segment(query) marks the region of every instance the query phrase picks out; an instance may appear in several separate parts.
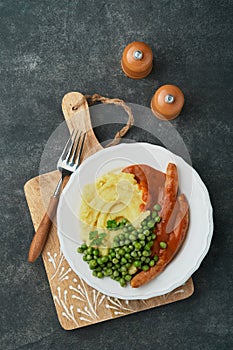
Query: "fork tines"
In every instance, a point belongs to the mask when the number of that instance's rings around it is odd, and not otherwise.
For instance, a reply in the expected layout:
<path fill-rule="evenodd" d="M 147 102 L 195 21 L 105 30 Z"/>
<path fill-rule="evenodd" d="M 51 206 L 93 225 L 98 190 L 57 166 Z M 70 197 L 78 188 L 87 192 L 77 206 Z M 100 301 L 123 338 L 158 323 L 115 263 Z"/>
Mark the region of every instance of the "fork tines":
<path fill-rule="evenodd" d="M 71 166 L 72 168 L 75 164 L 75 169 L 79 166 L 84 145 L 86 134 L 81 131 L 77 130 L 74 129 L 71 134 L 67 142 L 63 152 L 62 155 L 62 161 L 65 161 L 67 165 Z"/>

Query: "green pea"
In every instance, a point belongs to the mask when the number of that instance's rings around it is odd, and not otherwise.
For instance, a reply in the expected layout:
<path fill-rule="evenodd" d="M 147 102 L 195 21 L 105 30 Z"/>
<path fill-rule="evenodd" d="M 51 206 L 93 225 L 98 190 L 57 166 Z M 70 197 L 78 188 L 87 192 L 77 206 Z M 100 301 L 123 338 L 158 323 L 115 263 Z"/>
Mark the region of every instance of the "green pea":
<path fill-rule="evenodd" d="M 132 253 L 131 251 L 131 256 L 135 258 L 137 257 L 137 254 L 134 250 Z"/>
<path fill-rule="evenodd" d="M 85 250 L 89 247 L 85 244 L 82 244 L 81 247 L 84 251 Z"/>
<path fill-rule="evenodd" d="M 110 253 L 110 255 L 113 259 L 116 255 L 114 251 Z"/>
<path fill-rule="evenodd" d="M 122 276 L 128 275 L 127 274 L 128 272 L 127 271 L 123 271 L 122 273 L 121 271 Z"/>
<path fill-rule="evenodd" d="M 90 247 L 87 249 L 87 253 L 91 255 L 93 253 L 93 249 L 94 248 Z"/>
<path fill-rule="evenodd" d="M 161 217 L 158 216 L 155 218 L 155 222 L 158 223 L 161 221 Z"/>
<path fill-rule="evenodd" d="M 131 250 L 130 251 L 134 249 L 133 245 L 129 245 L 129 247 L 127 247 Z"/>
<path fill-rule="evenodd" d="M 124 226 L 129 227 L 132 225 L 129 223 L 130 222 L 126 223 L 126 225 Z"/>
<path fill-rule="evenodd" d="M 148 264 L 149 264 L 150 260 L 150 257 L 148 257 L 145 259 L 145 263 Z"/>
<path fill-rule="evenodd" d="M 126 274 L 124 278 L 126 281 L 130 281 L 132 277 L 132 276 L 128 274 L 127 275 Z"/>
<path fill-rule="evenodd" d="M 77 250 L 78 253 L 83 253 L 83 251 L 82 247 L 79 247 Z"/>
<path fill-rule="evenodd" d="M 92 255 L 88 254 L 87 256 L 86 254 L 87 260 L 88 261 L 92 260 Z"/>
<path fill-rule="evenodd" d="M 153 222 L 155 221 L 152 220 L 148 221 L 147 225 L 149 228 L 153 228 L 155 223 Z"/>
<path fill-rule="evenodd" d="M 149 270 L 149 266 L 147 265 L 143 265 L 142 268 L 143 271 L 148 271 Z"/>
<path fill-rule="evenodd" d="M 103 273 L 102 272 L 98 272 L 97 275 L 98 278 L 103 278 Z"/>
<path fill-rule="evenodd" d="M 87 261 L 87 255 L 84 255 L 83 257 L 83 261 Z"/>
<path fill-rule="evenodd" d="M 146 257 L 150 256 L 151 253 L 147 250 L 144 250 L 142 253 L 142 255 Z"/>
<path fill-rule="evenodd" d="M 155 261 L 154 260 L 150 260 L 149 265 L 151 267 L 155 265 Z"/>
<path fill-rule="evenodd" d="M 146 250 L 150 250 L 153 244 L 154 243 L 150 241 L 150 242 L 147 243 L 144 248 Z"/>
<path fill-rule="evenodd" d="M 128 231 L 130 232 L 134 230 L 133 226 L 131 225 L 128 226 Z"/>
<path fill-rule="evenodd" d="M 97 272 L 101 272 L 102 271 L 102 267 L 100 266 L 99 266 L 94 270 Z"/>
<path fill-rule="evenodd" d="M 146 243 L 144 239 L 143 241 L 140 241 L 141 246 L 145 246 Z"/>
<path fill-rule="evenodd" d="M 93 251 L 93 255 L 96 256 L 100 255 L 99 254 L 99 250 L 98 249 L 94 249 Z"/>
<path fill-rule="evenodd" d="M 118 247 L 119 245 L 119 243 L 118 242 L 114 242 L 113 245 L 113 247 Z"/>
<path fill-rule="evenodd" d="M 118 263 L 116 264 L 115 265 L 116 270 L 119 270 L 121 267 L 122 266 Z"/>
<path fill-rule="evenodd" d="M 108 268 L 107 271 L 107 275 L 110 276 L 111 276 L 113 272 L 111 268 Z"/>
<path fill-rule="evenodd" d="M 139 257 L 142 255 L 141 251 L 137 251 L 138 258 Z"/>
<path fill-rule="evenodd" d="M 129 269 L 131 265 L 131 263 L 129 262 L 124 265 Z"/>
<path fill-rule="evenodd" d="M 108 268 L 112 267 L 112 262 L 108 262 L 107 265 Z"/>
<path fill-rule="evenodd" d="M 135 249 L 140 250 L 141 248 L 141 244 L 139 242 L 135 241 L 133 245 L 134 245 Z"/>
<path fill-rule="evenodd" d="M 126 272 L 127 271 L 127 267 L 123 265 L 123 267 L 122 265 L 120 269 L 121 271 L 122 272 Z"/>
<path fill-rule="evenodd" d="M 138 235 L 139 240 L 140 239 L 141 240 L 145 240 L 145 235 L 141 233 Z"/>
<path fill-rule="evenodd" d="M 124 258 L 124 256 L 121 260 L 121 261 L 122 264 L 126 264 L 127 263 L 127 259 Z"/>
<path fill-rule="evenodd" d="M 95 269 L 96 265 L 97 267 L 97 263 L 96 260 L 90 260 L 89 266 L 91 270 L 92 268 L 92 270 Z"/>
<path fill-rule="evenodd" d="M 133 235 L 137 236 L 138 234 L 137 230 L 133 230 L 132 233 Z"/>
<path fill-rule="evenodd" d="M 162 249 L 166 249 L 167 245 L 167 243 L 165 242 L 160 242 L 160 246 Z"/>
<path fill-rule="evenodd" d="M 124 240 L 124 238 L 125 238 L 123 234 L 120 234 L 119 236 L 119 240 Z"/>
<path fill-rule="evenodd" d="M 124 248 L 123 250 L 122 248 L 120 249 L 119 250 L 118 254 L 122 256 L 125 254 Z"/>
<path fill-rule="evenodd" d="M 150 231 L 147 229 L 143 231 L 143 233 L 145 236 L 149 236 L 150 235 Z"/>
<path fill-rule="evenodd" d="M 119 276 L 119 272 L 118 271 L 114 271 L 113 274 L 114 277 L 118 277 Z"/>
<path fill-rule="evenodd" d="M 129 238 L 131 241 L 135 241 L 136 240 L 136 236 L 132 234 L 130 234 Z"/>
<path fill-rule="evenodd" d="M 153 258 L 156 263 L 159 259 L 160 258 L 156 255 L 155 254 Z"/>
<path fill-rule="evenodd" d="M 128 231 L 127 227 L 124 227 L 123 230 L 124 233 L 127 233 Z"/>
<path fill-rule="evenodd" d="M 125 244 L 123 240 L 121 241 L 120 241 L 119 245 L 121 246 L 125 246 L 123 245 Z"/>
<path fill-rule="evenodd" d="M 121 255 L 118 253 L 116 253 L 116 258 L 119 259 L 121 258 Z"/>
<path fill-rule="evenodd" d="M 143 263 L 146 259 L 146 257 L 142 256 L 141 255 L 141 260 Z"/>
<path fill-rule="evenodd" d="M 141 261 L 136 260 L 135 262 L 134 260 L 134 266 L 138 268 L 139 267 L 141 266 Z"/>
<path fill-rule="evenodd" d="M 107 263 L 108 261 L 108 256 L 104 256 L 101 258 L 103 263 Z"/>
<path fill-rule="evenodd" d="M 155 204 L 157 205 L 154 205 L 153 209 L 157 211 L 160 211 L 161 210 L 161 206 L 159 204 Z"/>
<path fill-rule="evenodd" d="M 102 260 L 103 259 L 99 258 L 97 260 L 98 265 L 103 265 Z"/>
<path fill-rule="evenodd" d="M 152 239 L 154 240 L 156 238 L 156 234 L 154 232 L 151 236 Z"/>
<path fill-rule="evenodd" d="M 139 232 L 137 233 L 143 233 L 143 229 L 141 228 L 140 227 L 137 231 Z"/>
<path fill-rule="evenodd" d="M 152 239 L 151 235 L 150 237 L 149 235 L 147 238 L 147 241 L 151 241 Z"/>
<path fill-rule="evenodd" d="M 94 270 L 93 272 L 92 270 L 92 275 L 96 277 L 97 276 L 97 272 Z"/>
<path fill-rule="evenodd" d="M 129 245 L 131 243 L 129 239 L 126 239 L 125 241 L 125 245 Z"/>
<path fill-rule="evenodd" d="M 112 260 L 113 264 L 116 264 L 120 261 L 116 258 L 115 258 Z"/>
<path fill-rule="evenodd" d="M 152 218 L 155 219 L 158 215 L 157 211 L 153 211 L 152 214 Z"/>
<path fill-rule="evenodd" d="M 126 282 L 124 278 L 122 278 L 119 280 L 121 287 L 125 287 L 126 286 Z"/>
<path fill-rule="evenodd" d="M 116 279 L 115 280 L 119 282 L 121 277 L 119 276 L 114 278 Z"/>
<path fill-rule="evenodd" d="M 128 253 L 125 254 L 125 259 L 127 259 L 127 260 L 131 259 L 131 255 Z"/>

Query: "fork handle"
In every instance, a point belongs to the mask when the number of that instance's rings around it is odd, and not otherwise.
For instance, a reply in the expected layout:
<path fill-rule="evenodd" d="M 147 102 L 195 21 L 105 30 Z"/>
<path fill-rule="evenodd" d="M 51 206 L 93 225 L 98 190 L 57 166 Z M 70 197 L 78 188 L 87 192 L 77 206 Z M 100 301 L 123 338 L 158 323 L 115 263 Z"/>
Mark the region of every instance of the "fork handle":
<path fill-rule="evenodd" d="M 45 244 L 50 230 L 52 225 L 52 221 L 55 215 L 59 199 L 59 196 L 52 196 L 50 200 L 48 208 L 35 234 L 31 243 L 28 255 L 28 261 L 32 263 L 37 259 L 43 250 Z"/>

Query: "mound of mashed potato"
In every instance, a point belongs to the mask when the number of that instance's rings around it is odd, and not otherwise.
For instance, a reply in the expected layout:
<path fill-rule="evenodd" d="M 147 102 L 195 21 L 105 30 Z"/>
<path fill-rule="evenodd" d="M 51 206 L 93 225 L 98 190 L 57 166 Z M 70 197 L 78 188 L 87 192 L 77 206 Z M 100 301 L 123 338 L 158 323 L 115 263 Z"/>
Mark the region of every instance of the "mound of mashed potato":
<path fill-rule="evenodd" d="M 82 200 L 79 217 L 82 223 L 82 235 L 84 240 L 88 241 L 87 233 L 94 229 L 106 231 L 107 221 L 110 220 L 118 220 L 125 218 L 134 225 L 138 221 L 142 214 L 140 209 L 140 205 L 145 203 L 142 200 L 142 191 L 139 190 L 137 182 L 134 178 L 134 174 L 125 173 L 119 172 L 121 173 L 108 173 L 102 176 L 93 184 L 89 184 L 85 186 L 82 195 Z"/>

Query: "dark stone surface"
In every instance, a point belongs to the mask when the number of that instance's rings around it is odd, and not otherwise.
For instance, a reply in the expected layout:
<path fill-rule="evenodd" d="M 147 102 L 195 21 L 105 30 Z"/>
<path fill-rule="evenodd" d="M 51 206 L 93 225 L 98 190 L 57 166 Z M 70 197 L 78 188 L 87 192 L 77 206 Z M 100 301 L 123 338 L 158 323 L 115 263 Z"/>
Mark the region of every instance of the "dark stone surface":
<path fill-rule="evenodd" d="M 0 0 L 0 117 L 0 150 L 1 196 L 0 209 L 1 289 L 0 296 L 1 304 L 0 321 L 1 331 L 0 348 L 4 350 L 17 349 L 143 349 L 189 349 L 198 350 L 233 349 L 232 281 L 233 249 L 232 222 L 232 78 L 232 0 L 192 1 L 175 0 L 139 1 L 78 1 L 70 0 L 26 1 Z M 185 142 L 190 152 L 193 164 L 202 177 L 209 189 L 214 210 L 215 232 L 210 251 L 199 269 L 194 275 L 195 292 L 192 297 L 184 301 L 70 332 L 63 331 L 58 322 L 41 258 L 33 265 L 26 263 L 27 252 L 33 233 L 33 229 L 23 191 L 24 182 L 38 174 L 40 159 L 47 140 L 52 132 L 63 120 L 60 104 L 62 97 L 66 92 L 75 90 L 90 94 L 95 92 L 112 97 L 119 97 L 131 102 L 149 106 L 150 99 L 157 87 L 167 82 L 177 84 L 184 91 L 186 103 L 181 116 L 173 123 Z M 154 70 L 148 78 L 138 81 L 130 80 L 123 75 L 119 62 L 123 48 L 133 40 L 145 41 L 151 46 L 155 56 Z M 134 134 L 132 129 L 131 137 L 142 141 L 147 139 L 146 134 Z M 97 133 L 100 138 L 105 134 L 99 127 Z"/>

